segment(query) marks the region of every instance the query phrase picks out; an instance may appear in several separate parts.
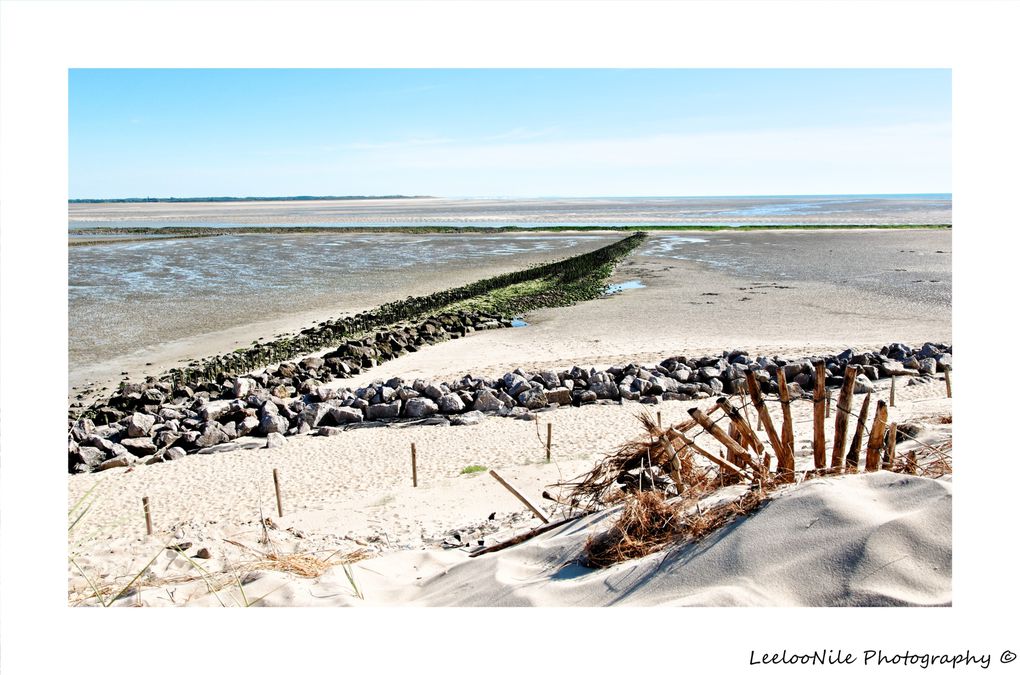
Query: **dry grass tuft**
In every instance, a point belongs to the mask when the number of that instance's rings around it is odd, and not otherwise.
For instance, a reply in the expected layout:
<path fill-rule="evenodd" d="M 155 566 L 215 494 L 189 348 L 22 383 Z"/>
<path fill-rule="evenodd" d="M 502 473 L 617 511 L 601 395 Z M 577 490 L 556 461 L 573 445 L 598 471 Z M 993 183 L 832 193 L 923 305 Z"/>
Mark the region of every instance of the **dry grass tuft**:
<path fill-rule="evenodd" d="M 697 498 L 688 498 L 675 503 L 667 502 L 660 493 L 641 492 L 629 497 L 620 517 L 608 531 L 591 537 L 586 541 L 584 562 L 588 567 L 602 568 L 657 552 L 669 545 L 694 541 L 721 527 L 736 516 L 745 515 L 758 508 L 767 499 L 763 491 L 751 489 L 732 501 L 703 511 L 697 506 Z"/>
<path fill-rule="evenodd" d="M 332 555 L 326 558 L 321 558 L 313 553 L 300 553 L 282 554 L 275 552 L 266 553 L 263 558 L 247 564 L 246 569 L 251 570 L 266 570 L 277 571 L 294 574 L 306 578 L 317 578 L 330 569 L 339 565 L 351 564 L 372 557 L 366 549 L 359 549 L 348 554 L 341 556 Z"/>
<path fill-rule="evenodd" d="M 637 489 L 662 490 L 682 495 L 702 492 L 714 479 L 714 471 L 695 463 L 693 452 L 679 441 L 679 435 L 672 429 L 660 427 L 646 411 L 638 417 L 648 435 L 625 442 L 613 453 L 606 456 L 587 473 L 573 480 L 555 484 L 556 487 L 568 488 L 567 498 L 573 506 L 590 511 L 620 500 L 622 496 L 615 488 L 622 484 Z M 638 479 L 631 474 L 638 471 Z"/>

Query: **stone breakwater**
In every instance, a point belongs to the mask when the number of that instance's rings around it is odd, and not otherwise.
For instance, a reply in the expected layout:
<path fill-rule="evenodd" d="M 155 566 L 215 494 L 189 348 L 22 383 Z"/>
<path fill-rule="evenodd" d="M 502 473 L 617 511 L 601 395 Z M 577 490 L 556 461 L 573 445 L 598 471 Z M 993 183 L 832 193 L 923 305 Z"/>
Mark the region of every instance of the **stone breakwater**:
<path fill-rule="evenodd" d="M 344 345 L 343 356 L 338 352 L 281 364 L 274 369 L 244 376 L 220 376 L 197 391 L 152 378 L 142 383 L 123 385 L 113 405 L 98 409 L 95 419 L 81 418 L 72 424 L 69 433 L 69 472 L 86 472 L 175 460 L 192 455 L 285 444 L 288 436 L 311 433 L 328 436 L 348 429 L 395 424 L 473 425 L 492 415 L 534 420 L 534 413 L 569 405 L 618 404 L 627 399 L 653 405 L 665 400 L 693 400 L 740 392 L 748 371 L 754 372 L 765 393 L 778 393 L 777 372 L 783 368 L 793 396 L 800 396 L 814 387 L 814 360 L 826 362 L 826 387 L 840 387 L 847 364 L 860 367 L 854 393 L 871 391 L 877 379 L 902 376 L 911 384 L 952 367 L 952 346 L 929 342 L 916 349 L 896 342 L 876 352 L 859 352 L 849 349 L 839 354 L 791 360 L 764 356 L 754 358 L 739 350 L 701 358 L 671 357 L 654 366 L 631 364 L 600 369 L 573 367 L 567 370 L 527 372 L 519 368 L 496 379 L 467 376 L 453 382 L 407 381 L 396 377 L 355 389 L 325 386 L 335 369 L 352 357 L 370 360 L 376 341 L 367 337 L 363 345 Z M 501 322 L 497 318 L 479 315 L 464 317 L 472 327 Z M 439 319 L 429 319 L 436 330 L 450 330 Z M 125 414 L 122 407 L 134 407 Z"/>

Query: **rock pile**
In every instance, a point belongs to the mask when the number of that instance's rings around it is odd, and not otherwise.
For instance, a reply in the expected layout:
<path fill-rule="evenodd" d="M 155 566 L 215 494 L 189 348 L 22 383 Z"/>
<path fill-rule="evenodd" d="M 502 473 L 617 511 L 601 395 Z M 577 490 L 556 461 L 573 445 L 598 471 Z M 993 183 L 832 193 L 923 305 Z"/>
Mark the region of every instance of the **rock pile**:
<path fill-rule="evenodd" d="M 73 473 L 176 460 L 191 454 L 207 454 L 263 445 L 274 447 L 286 442 L 286 436 L 309 433 L 332 435 L 345 429 L 392 424 L 476 424 L 489 415 L 533 419 L 534 412 L 562 406 L 618 403 L 625 399 L 653 405 L 665 400 L 691 400 L 740 392 L 747 371 L 755 372 L 764 393 L 777 393 L 777 372 L 782 367 L 795 397 L 814 388 L 814 359 L 752 358 L 740 350 L 703 358 L 671 357 L 654 366 L 626 365 L 599 370 L 574 367 L 567 370 L 527 372 L 519 368 L 496 379 L 466 375 L 457 381 L 440 383 L 419 379 L 409 382 L 397 377 L 353 389 L 326 386 L 335 374 L 345 374 L 386 352 L 393 353 L 415 345 L 409 333 L 403 333 L 405 345 L 378 338 L 320 357 L 308 357 L 297 363 L 285 362 L 274 369 L 238 377 L 221 376 L 197 391 L 156 380 L 123 385 L 119 394 L 92 419 L 82 418 L 72 423 L 69 434 L 69 471 Z M 927 342 L 918 350 L 896 342 L 876 352 L 847 351 L 826 357 L 826 387 L 840 387 L 847 364 L 860 366 L 855 393 L 871 391 L 874 379 L 910 375 L 909 384 L 952 367 L 952 346 Z M 474 316 L 471 324 L 433 324 L 434 330 L 460 330 L 498 320 L 491 317 Z"/>

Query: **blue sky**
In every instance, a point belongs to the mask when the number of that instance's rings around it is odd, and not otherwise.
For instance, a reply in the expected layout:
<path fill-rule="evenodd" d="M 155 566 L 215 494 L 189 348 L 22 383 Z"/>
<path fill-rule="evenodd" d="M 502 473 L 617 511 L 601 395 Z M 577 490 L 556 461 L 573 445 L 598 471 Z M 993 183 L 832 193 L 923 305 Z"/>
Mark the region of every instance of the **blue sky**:
<path fill-rule="evenodd" d="M 648 196 L 951 192 L 951 75 L 949 70 L 683 70 L 661 69 L 633 70 L 264 70 L 74 69 L 69 72 L 69 197 L 116 197 L 425 194 L 439 196 Z"/>

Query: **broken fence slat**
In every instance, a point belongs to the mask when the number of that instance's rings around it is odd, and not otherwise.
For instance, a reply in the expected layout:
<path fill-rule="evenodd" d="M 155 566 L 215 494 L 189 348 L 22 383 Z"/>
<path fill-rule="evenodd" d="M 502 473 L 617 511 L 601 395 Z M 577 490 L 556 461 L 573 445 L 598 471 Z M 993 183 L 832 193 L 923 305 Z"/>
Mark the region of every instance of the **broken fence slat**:
<path fill-rule="evenodd" d="M 550 522 L 548 518 L 538 507 L 533 504 L 525 497 L 492 469 L 488 473 L 501 484 L 536 515 L 539 519 L 548 524 Z"/>

